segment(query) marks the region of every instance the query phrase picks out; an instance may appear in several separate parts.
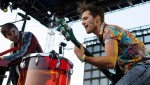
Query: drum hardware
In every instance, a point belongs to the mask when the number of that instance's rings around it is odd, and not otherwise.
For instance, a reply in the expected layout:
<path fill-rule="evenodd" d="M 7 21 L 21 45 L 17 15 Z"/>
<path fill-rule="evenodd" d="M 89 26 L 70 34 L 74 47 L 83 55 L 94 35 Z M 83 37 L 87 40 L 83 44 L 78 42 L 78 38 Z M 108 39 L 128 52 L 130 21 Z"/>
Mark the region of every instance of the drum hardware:
<path fill-rule="evenodd" d="M 58 55 L 53 49 L 50 53 L 52 54 L 50 56 L 54 59 L 58 59 L 58 58 L 57 54 Z"/>
<path fill-rule="evenodd" d="M 73 74 L 73 64 L 69 59 L 68 61 L 71 65 L 70 69 L 68 73 L 70 76 Z"/>
<path fill-rule="evenodd" d="M 60 57 L 58 57 L 58 61 L 56 67 L 57 68 L 61 67 L 60 66 Z"/>
<path fill-rule="evenodd" d="M 69 75 L 71 76 L 73 73 L 73 69 L 70 69 Z"/>
<path fill-rule="evenodd" d="M 64 56 L 64 46 L 65 48 L 67 44 L 65 42 L 61 42 L 59 45 L 59 54 L 63 54 L 61 55 Z"/>
<path fill-rule="evenodd" d="M 56 81 L 56 85 L 59 85 L 60 73 L 60 57 L 58 57 L 58 61 L 56 65 L 56 68 L 58 68 L 58 80 Z"/>
<path fill-rule="evenodd" d="M 22 61 L 20 64 L 21 69 L 24 69 L 25 65 L 25 61 Z"/>
<path fill-rule="evenodd" d="M 58 61 L 56 65 L 57 70 L 58 68 L 58 80 L 56 81 L 56 85 L 60 85 L 59 84 L 60 79 L 59 81 L 60 78 L 60 73 L 61 75 L 60 67 L 61 61 L 60 63 L 61 58 L 57 53 L 56 57 L 57 55 Z"/>
<path fill-rule="evenodd" d="M 26 55 L 26 56 L 22 58 L 22 60 L 20 64 L 21 69 L 24 69 L 25 65 L 25 61 L 24 60 L 29 57 L 29 54 Z"/>
<path fill-rule="evenodd" d="M 39 63 L 40 57 L 40 54 L 37 54 L 37 57 L 35 61 L 36 67 Z"/>
<path fill-rule="evenodd" d="M 30 58 L 30 54 L 27 54 L 26 56 L 22 58 L 22 60 L 20 64 L 20 68 L 21 66 L 22 70 L 25 66 L 25 59 Z M 34 53 L 32 54 L 37 56 L 37 58 L 35 59 L 35 63 L 37 66 L 41 55 L 38 53 L 39 54 L 35 53 Z"/>
<path fill-rule="evenodd" d="M 37 66 L 39 61 L 39 57 L 35 60 L 36 66 Z"/>

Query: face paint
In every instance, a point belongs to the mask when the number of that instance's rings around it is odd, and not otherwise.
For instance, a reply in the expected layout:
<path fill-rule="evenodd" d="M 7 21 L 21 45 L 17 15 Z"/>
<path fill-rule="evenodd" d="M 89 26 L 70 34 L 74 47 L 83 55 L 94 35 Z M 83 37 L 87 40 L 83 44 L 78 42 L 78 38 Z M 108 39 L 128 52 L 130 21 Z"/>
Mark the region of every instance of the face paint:
<path fill-rule="evenodd" d="M 85 29 L 88 34 L 91 33 L 93 33 L 95 29 L 96 26 L 95 19 L 90 13 L 89 11 L 85 11 L 82 15 L 82 24 L 84 25 Z"/>
<path fill-rule="evenodd" d="M 95 24 L 90 20 L 88 20 L 88 23 L 92 25 Z"/>

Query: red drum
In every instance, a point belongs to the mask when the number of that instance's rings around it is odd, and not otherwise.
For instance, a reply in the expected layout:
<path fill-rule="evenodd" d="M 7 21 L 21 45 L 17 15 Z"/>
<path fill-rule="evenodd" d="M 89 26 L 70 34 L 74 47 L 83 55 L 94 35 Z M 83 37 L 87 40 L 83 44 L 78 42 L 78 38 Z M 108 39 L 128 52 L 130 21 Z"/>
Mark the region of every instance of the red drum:
<path fill-rule="evenodd" d="M 70 80 L 72 72 L 73 66 L 72 62 L 71 62 L 67 59 L 63 57 L 57 57 L 57 59 L 50 56 L 50 54 L 42 53 L 34 53 L 29 55 L 25 57 L 24 57 L 22 62 L 21 65 L 22 68 L 20 74 L 21 72 L 20 77 L 18 81 L 18 85 L 70 85 Z"/>

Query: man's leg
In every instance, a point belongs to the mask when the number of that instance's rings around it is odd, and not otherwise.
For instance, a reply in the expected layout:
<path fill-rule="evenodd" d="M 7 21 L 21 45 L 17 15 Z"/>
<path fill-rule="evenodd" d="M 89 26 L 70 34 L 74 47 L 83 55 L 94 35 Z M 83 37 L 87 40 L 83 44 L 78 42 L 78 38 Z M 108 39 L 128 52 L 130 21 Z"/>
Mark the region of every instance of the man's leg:
<path fill-rule="evenodd" d="M 143 84 L 147 82 L 146 80 L 149 78 L 150 78 L 150 66 L 146 65 L 138 65 L 134 67 L 128 72 L 118 81 L 116 85 L 146 85 L 148 84 Z M 149 83 L 148 85 L 149 85 L 150 85 Z"/>
<path fill-rule="evenodd" d="M 19 75 L 18 77 L 18 75 L 16 71 L 14 66 L 10 66 L 9 68 L 10 76 L 10 80 L 12 81 L 13 85 L 17 85 Z"/>
<path fill-rule="evenodd" d="M 6 68 L 0 67 L 0 85 L 2 85 L 3 81 L 3 80 L 5 77 Z"/>

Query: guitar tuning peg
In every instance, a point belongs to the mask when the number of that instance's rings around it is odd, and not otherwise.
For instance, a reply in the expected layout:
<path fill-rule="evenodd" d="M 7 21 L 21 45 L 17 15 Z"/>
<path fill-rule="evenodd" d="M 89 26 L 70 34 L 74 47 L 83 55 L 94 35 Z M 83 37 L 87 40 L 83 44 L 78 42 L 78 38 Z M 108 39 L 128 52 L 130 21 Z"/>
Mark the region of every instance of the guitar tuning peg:
<path fill-rule="evenodd" d="M 68 33 L 66 33 L 66 37 L 70 37 L 70 34 Z"/>
<path fill-rule="evenodd" d="M 69 25 L 65 22 L 63 22 L 62 24 L 63 26 L 67 26 Z"/>
<path fill-rule="evenodd" d="M 71 27 L 67 27 L 68 31 L 69 30 L 73 29 Z"/>
<path fill-rule="evenodd" d="M 59 31 L 61 30 L 61 26 L 58 26 L 56 30 Z"/>
<path fill-rule="evenodd" d="M 65 22 L 63 22 L 62 25 L 65 25 Z"/>

